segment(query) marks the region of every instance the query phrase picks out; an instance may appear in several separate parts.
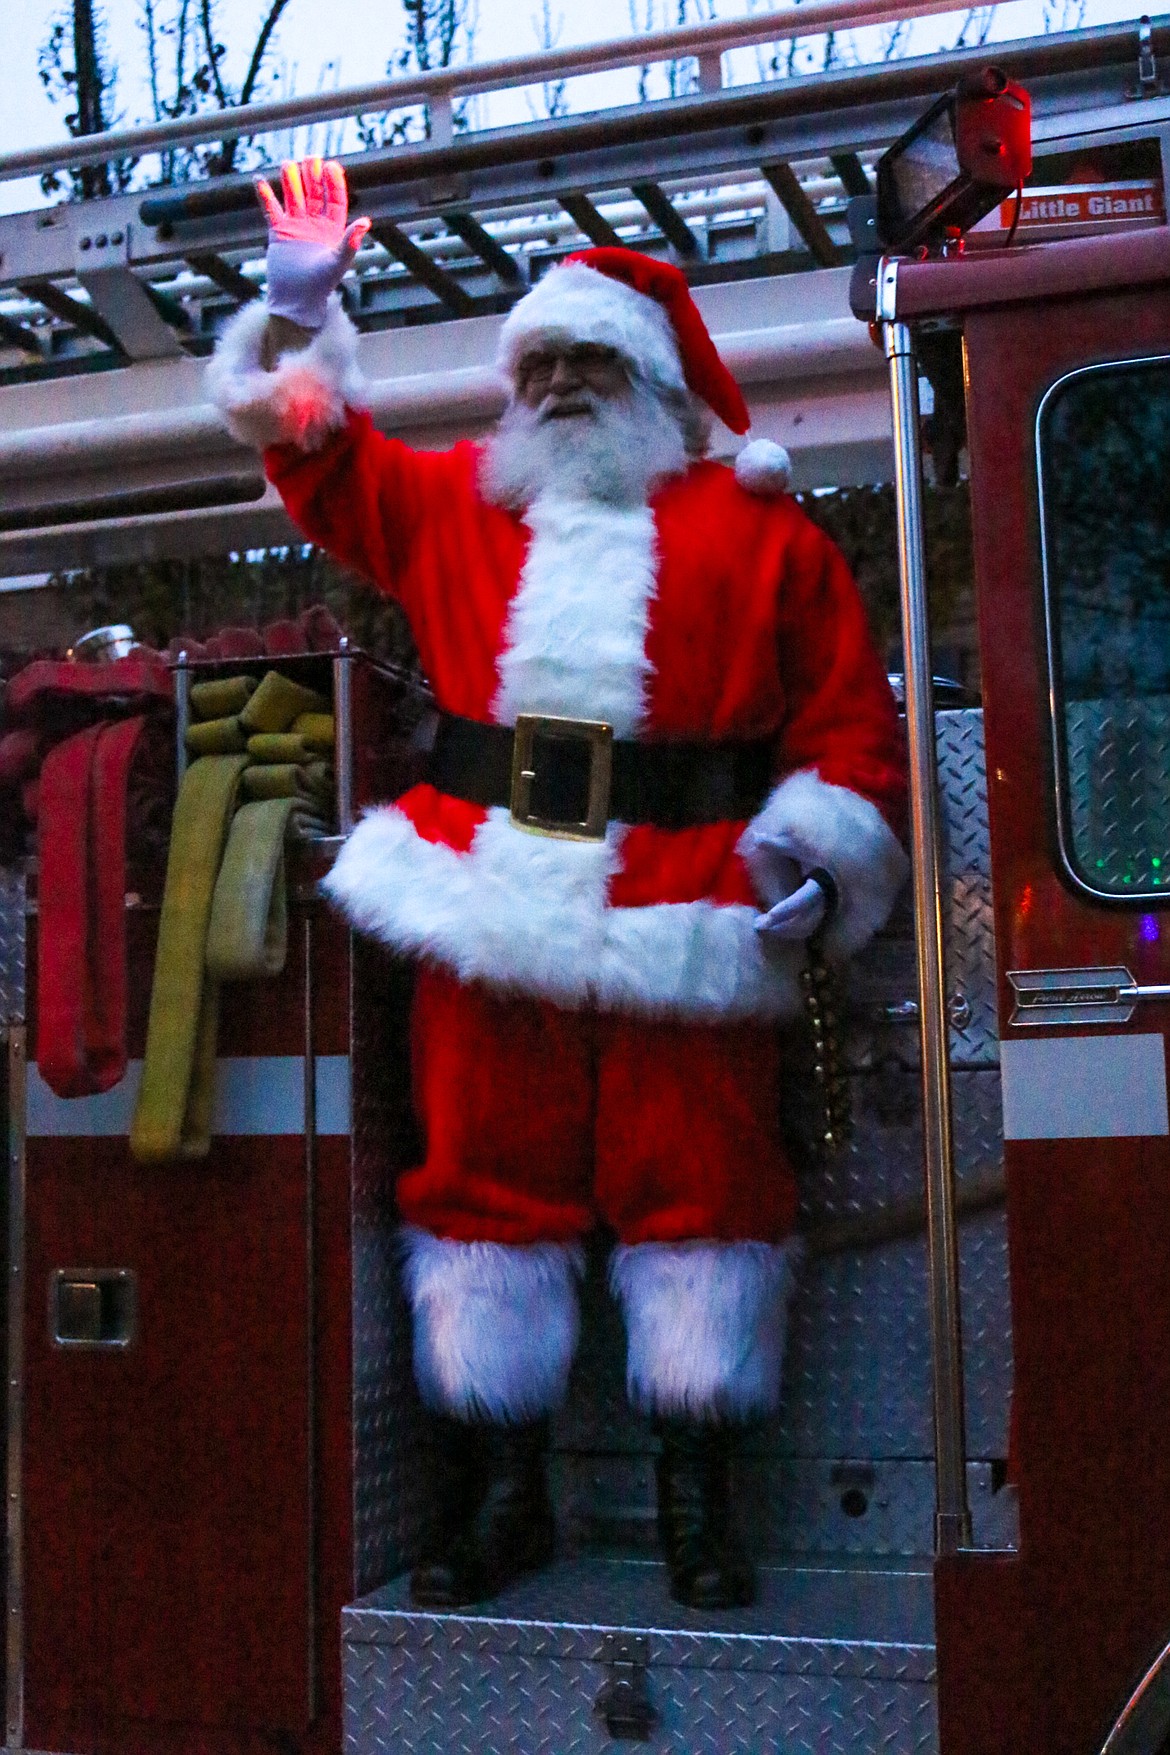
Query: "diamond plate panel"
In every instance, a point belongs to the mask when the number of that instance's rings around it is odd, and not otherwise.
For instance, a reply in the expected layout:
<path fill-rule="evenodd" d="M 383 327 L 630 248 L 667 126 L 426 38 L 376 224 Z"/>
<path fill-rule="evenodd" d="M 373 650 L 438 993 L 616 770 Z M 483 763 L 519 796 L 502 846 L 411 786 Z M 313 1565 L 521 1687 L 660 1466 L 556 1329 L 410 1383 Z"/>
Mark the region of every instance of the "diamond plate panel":
<path fill-rule="evenodd" d="M 761 1569 L 759 1600 L 750 1608 L 722 1612 L 715 1618 L 680 1606 L 669 1599 L 664 1566 L 656 1562 L 591 1558 L 564 1561 L 513 1585 L 492 1603 L 453 1614 L 430 1614 L 410 1607 L 406 1579 L 399 1579 L 344 1611 L 343 1634 L 348 1639 L 407 1644 L 442 1634 L 459 1644 L 470 1640 L 513 1655 L 540 1655 L 596 1661 L 602 1656 L 604 1635 L 614 1630 L 650 1634 L 656 1660 L 690 1666 L 840 1675 L 933 1677 L 933 1585 L 931 1568 L 921 1561 L 897 1560 L 843 1565 L 836 1561 L 811 1561 Z"/>
<path fill-rule="evenodd" d="M 990 839 L 988 822 L 983 713 L 981 709 L 942 710 L 935 715 L 940 798 L 944 841 L 944 870 L 950 877 L 973 872 L 987 875 L 990 871 Z"/>
<path fill-rule="evenodd" d="M 609 1673 L 600 1665 L 469 1652 L 428 1662 L 412 1651 L 346 1646 L 344 1744 L 347 1755 L 599 1755 L 616 1747 L 594 1705 Z M 658 1722 L 644 1746 L 667 1755 L 727 1755 L 728 1750 L 749 1750 L 764 1755 L 877 1755 L 932 1755 L 938 1746 L 934 1689 L 920 1683 L 787 1677 L 654 1670 L 647 1688 Z"/>
<path fill-rule="evenodd" d="M 394 1576 L 416 1551 L 425 1512 L 425 1426 L 413 1387 L 408 1313 L 397 1275 L 393 1178 L 409 1157 L 413 1131 L 409 1112 L 407 1028 L 410 989 L 407 969 L 365 941 L 352 940 L 353 1196 L 353 1355 L 355 1567 L 357 1590 L 367 1592 Z"/>
<path fill-rule="evenodd" d="M 649 1746 L 683 1755 L 743 1748 L 787 1755 L 936 1750 L 932 1633 L 892 1635 L 859 1573 L 836 1561 L 857 1626 L 841 1606 L 832 1627 L 800 1626 L 800 1593 L 788 1601 L 789 1624 L 766 1627 L 720 1616 L 720 1632 L 680 1627 L 658 1579 L 653 1612 L 635 1612 L 659 1569 L 628 1560 L 610 1573 L 560 1567 L 494 1605 L 490 1617 L 412 1615 L 395 1585 L 345 1614 L 346 1749 L 353 1755 L 439 1751 L 562 1755 L 614 1746 L 593 1705 L 609 1673 L 599 1659 L 607 1627 L 652 1628 L 649 1691 L 660 1720 Z M 792 1310 L 784 1410 L 742 1463 L 744 1497 L 761 1508 L 760 1551 L 864 1557 L 929 1554 L 934 1510 L 925 1244 L 917 1231 L 880 1243 L 827 1249 L 809 1260 Z M 355 1065 L 370 1070 L 354 1097 L 359 1569 L 365 1583 L 386 1577 L 412 1553 L 421 1526 L 427 1431 L 410 1386 L 408 1325 L 396 1279 L 388 1210 L 395 1165 L 384 1158 L 388 1128 L 405 1138 L 400 1099 L 375 1072 L 404 1051 L 402 991 L 375 961 L 355 982 Z M 922 1161 L 915 1025 L 875 1023 L 874 1009 L 914 996 L 914 959 L 908 905 L 852 975 L 847 999 L 856 1135 L 847 1155 L 801 1176 L 801 1229 L 814 1238 L 831 1227 L 901 1214 L 922 1195 Z M 948 970 L 970 1013 L 951 1034 L 959 1190 L 1003 1163 L 981 714 L 939 715 L 940 782 L 946 831 Z M 653 1439 L 626 1406 L 622 1381 L 625 1342 L 597 1251 L 584 1287 L 583 1339 L 568 1403 L 558 1422 L 556 1475 L 563 1536 L 569 1552 L 615 1542 L 627 1553 L 651 1550 Z M 995 1209 L 965 1217 L 960 1230 L 970 1451 L 969 1485 L 977 1543 L 1004 1548 L 1016 1540 L 1014 1495 L 996 1488 L 991 1460 L 1004 1456 L 1011 1371 L 1004 1214 Z"/>
<path fill-rule="evenodd" d="M 998 1033 L 982 710 L 964 709 L 936 714 L 940 816 L 943 841 L 943 915 L 948 994 L 953 1002 L 949 1057 L 955 1069 L 998 1066 Z M 916 1003 L 917 987 L 912 910 L 908 892 L 904 892 L 884 933 L 851 963 L 844 979 L 846 1065 L 860 1072 L 891 1064 L 917 1068 L 920 1063 Z M 916 1006 L 900 1022 L 882 1021 L 891 1007 L 905 1007 L 907 1001 Z"/>
<path fill-rule="evenodd" d="M 931 1553 L 935 1504 L 934 1466 L 928 1459 L 787 1458 L 766 1451 L 754 1453 L 739 1463 L 737 1493 L 739 1504 L 752 1507 L 752 1539 L 759 1554 L 777 1557 L 808 1556 L 925 1558 Z M 560 1453 L 555 1460 L 554 1483 L 562 1551 L 573 1554 L 611 1552 L 652 1557 L 657 1554 L 653 1457 L 647 1453 Z M 1018 1522 L 1014 1492 L 999 1485 L 995 1467 L 986 1461 L 968 1464 L 968 1490 L 976 1547 L 1005 1549 L 1017 1546 Z"/>
<path fill-rule="evenodd" d="M 658 1719 L 649 1747 L 677 1755 L 725 1755 L 728 1749 L 823 1755 L 828 1751 L 932 1751 L 937 1747 L 929 1574 L 834 1570 L 764 1574 L 761 1606 L 722 1617 L 715 1633 L 667 1600 L 661 1567 L 597 1563 L 563 1567 L 564 1578 L 517 1587 L 486 1615 L 428 1616 L 402 1609 L 400 1588 L 392 1587 L 343 1614 L 347 1755 L 448 1750 L 533 1755 L 613 1748 L 594 1704 L 610 1673 L 603 1661 L 605 1633 L 616 1628 L 641 1630 L 647 1643 L 647 1689 Z M 550 1596 L 575 1607 L 572 1623 L 533 1618 Z"/>
<path fill-rule="evenodd" d="M 786 1392 L 777 1447 L 788 1454 L 808 1456 L 914 1457 L 932 1454 L 930 1359 L 925 1241 L 921 1234 L 869 1248 L 842 1251 L 809 1262 L 791 1313 Z M 858 1134 L 848 1155 L 802 1185 L 802 1228 L 814 1232 L 824 1218 L 875 1214 L 922 1196 L 922 1150 L 917 1091 L 911 1075 L 901 1073 L 876 1089 L 859 1080 Z M 1006 1455 L 1006 1420 L 1012 1378 L 1005 1219 L 1001 1210 L 969 1216 L 959 1224 L 969 1451 L 977 1459 Z M 1002 1164 L 1002 1120 L 997 1072 L 958 1072 L 954 1076 L 956 1170 L 959 1193 Z"/>
<path fill-rule="evenodd" d="M 25 950 L 26 940 L 26 885 L 23 871 L 13 867 L 0 867 L 0 1021 L 5 1024 L 25 1018 L 26 990 Z"/>
<path fill-rule="evenodd" d="M 1076 699 L 1064 703 L 1067 779 L 1072 856 L 1082 877 L 1099 891 L 1119 896 L 1170 885 L 1170 696 Z"/>
<path fill-rule="evenodd" d="M 776 1455 L 812 1458 L 920 1458 L 931 1454 L 930 1348 L 924 1239 L 921 1233 L 875 1247 L 851 1249 L 812 1259 L 805 1267 L 791 1313 L 784 1408 L 770 1440 Z M 855 1080 L 856 1134 L 849 1151 L 828 1164 L 801 1172 L 800 1230 L 810 1236 L 835 1221 L 878 1217 L 922 1199 L 923 1177 L 917 1077 L 897 1067 Z M 978 1460 L 1004 1456 L 1011 1362 L 1004 1214 L 996 1210 L 968 1217 L 959 1225 L 970 1454 Z M 648 1428 L 629 1413 L 623 1387 L 624 1341 L 619 1316 L 604 1291 L 602 1262 L 595 1257 L 583 1291 L 583 1340 L 568 1403 L 557 1426 L 560 1449 L 595 1454 L 648 1451 Z M 956 1167 L 960 1192 L 1003 1164 L 999 1073 L 966 1071 L 954 1075 Z"/>
<path fill-rule="evenodd" d="M 925 1240 L 920 1232 L 879 1246 L 841 1250 L 808 1261 L 791 1311 L 784 1406 L 763 1440 L 766 1462 L 749 1501 L 768 1508 L 760 1529 L 761 1551 L 927 1553 L 932 1541 L 933 1477 L 922 1461 L 933 1453 Z M 604 1256 L 596 1249 L 583 1288 L 582 1343 L 567 1403 L 558 1420 L 559 1482 L 565 1537 L 574 1548 L 651 1545 L 652 1443 L 648 1425 L 631 1413 L 623 1393 L 624 1337 L 618 1312 L 604 1290 Z M 923 1171 L 917 1075 L 896 1067 L 855 1080 L 856 1135 L 848 1152 L 828 1164 L 801 1172 L 800 1229 L 811 1238 L 840 1222 L 873 1221 L 921 1201 Z M 989 1463 L 1005 1456 L 1012 1370 L 1005 1216 L 1002 1207 L 965 1215 L 959 1227 L 969 1454 L 984 1472 L 971 1491 L 989 1510 L 977 1523 L 977 1542 L 1006 1546 L 1001 1505 L 991 1508 Z M 960 1196 L 1002 1166 L 1002 1126 L 998 1072 L 960 1071 L 954 1076 L 956 1165 Z M 874 1468 L 882 1490 L 867 1494 L 867 1514 L 856 1519 L 841 1515 L 842 1488 L 833 1488 L 832 1471 L 845 1459 L 862 1459 Z"/>
<path fill-rule="evenodd" d="M 759 1508 L 767 1531 L 767 1551 L 780 1555 L 838 1555 L 872 1559 L 879 1556 L 929 1557 L 932 1551 L 935 1486 L 933 1461 L 899 1459 L 868 1462 L 790 1458 L 770 1461 L 754 1482 L 749 1468 L 744 1502 Z M 979 1462 L 967 1465 L 967 1485 L 976 1547 L 1014 1548 L 1018 1539 L 1015 1494 L 997 1485 L 991 1464 Z"/>
<path fill-rule="evenodd" d="M 929 1455 L 933 1449 L 925 1244 L 918 1238 L 811 1263 L 793 1309 L 787 1363 L 787 1389 L 776 1442 L 778 1453 L 817 1456 L 905 1457 Z M 1011 1384 L 1011 1367 L 1006 1254 L 1001 1215 L 989 1215 L 960 1231 L 969 1453 L 987 1459 L 1006 1456 L 1006 1430 Z"/>
<path fill-rule="evenodd" d="M 883 1211 L 893 1204 L 921 1198 L 923 1186 L 920 1082 L 916 1074 L 888 1065 L 874 1073 L 853 1079 L 854 1136 L 848 1149 L 824 1164 L 798 1169 L 800 1193 L 798 1228 L 807 1234 L 832 1221 Z M 956 1175 L 961 1183 L 1002 1164 L 1002 1113 L 998 1070 L 958 1071 L 952 1080 Z"/>

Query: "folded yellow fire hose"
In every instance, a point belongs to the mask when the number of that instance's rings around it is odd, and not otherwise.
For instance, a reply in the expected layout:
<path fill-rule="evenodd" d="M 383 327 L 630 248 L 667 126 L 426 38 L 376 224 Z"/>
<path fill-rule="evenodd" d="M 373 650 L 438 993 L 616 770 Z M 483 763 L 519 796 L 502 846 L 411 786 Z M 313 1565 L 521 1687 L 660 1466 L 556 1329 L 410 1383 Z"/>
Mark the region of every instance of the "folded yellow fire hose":
<path fill-rule="evenodd" d="M 328 713 L 328 703 L 315 691 L 297 683 L 280 672 L 269 671 L 239 713 L 240 719 L 248 734 L 286 732 L 300 715 L 308 713 Z"/>
<path fill-rule="evenodd" d="M 251 678 L 227 678 L 196 685 L 190 693 L 194 710 L 210 716 L 189 727 L 188 749 L 196 758 L 185 774 L 176 804 L 160 922 L 143 1076 L 130 1139 L 131 1152 L 141 1163 L 204 1157 L 211 1146 L 219 983 L 280 974 L 287 956 L 287 892 L 284 849 L 289 833 L 324 832 L 332 801 L 332 770 L 290 726 L 307 714 L 315 749 L 331 748 L 333 721 L 321 696 L 272 671 L 256 686 Z M 292 752 L 308 760 L 272 762 L 271 756 Z"/>
<path fill-rule="evenodd" d="M 248 767 L 242 783 L 245 795 L 251 799 L 293 798 L 302 800 L 309 807 L 327 808 L 331 797 L 332 776 L 329 765 L 323 762 L 315 762 L 305 765 L 286 763 Z"/>
<path fill-rule="evenodd" d="M 240 780 L 248 760 L 246 755 L 205 756 L 188 767 L 176 802 L 158 936 L 143 1075 L 130 1137 L 131 1152 L 140 1163 L 203 1156 L 209 1148 L 216 1040 L 217 998 L 205 975 L 205 950 L 213 896 Z"/>
<path fill-rule="evenodd" d="M 287 957 L 287 893 L 284 864 L 285 839 L 296 800 L 291 797 L 244 803 L 233 818 L 214 895 L 206 943 L 205 967 L 212 981 L 244 980 L 281 974 Z"/>
<path fill-rule="evenodd" d="M 206 755 L 244 753 L 247 748 L 248 739 L 237 714 L 191 725 L 187 734 L 187 749 L 191 756 L 198 757 Z"/>
<path fill-rule="evenodd" d="M 256 679 L 248 675 L 210 680 L 193 684 L 190 691 L 191 709 L 198 721 L 210 721 L 241 713 L 257 686 Z"/>

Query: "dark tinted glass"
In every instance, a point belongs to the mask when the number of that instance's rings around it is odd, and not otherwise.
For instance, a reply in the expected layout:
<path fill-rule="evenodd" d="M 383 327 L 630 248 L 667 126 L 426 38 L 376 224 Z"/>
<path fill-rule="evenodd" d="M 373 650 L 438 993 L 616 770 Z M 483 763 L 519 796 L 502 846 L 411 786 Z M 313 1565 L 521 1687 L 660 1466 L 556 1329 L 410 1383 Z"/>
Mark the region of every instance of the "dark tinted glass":
<path fill-rule="evenodd" d="M 1084 370 L 1057 386 L 1042 404 L 1038 432 L 1047 602 L 1056 709 L 1055 731 L 1062 840 L 1066 857 L 1076 874 L 1095 891 L 1118 897 L 1155 894 L 1170 885 L 1170 359 Z"/>

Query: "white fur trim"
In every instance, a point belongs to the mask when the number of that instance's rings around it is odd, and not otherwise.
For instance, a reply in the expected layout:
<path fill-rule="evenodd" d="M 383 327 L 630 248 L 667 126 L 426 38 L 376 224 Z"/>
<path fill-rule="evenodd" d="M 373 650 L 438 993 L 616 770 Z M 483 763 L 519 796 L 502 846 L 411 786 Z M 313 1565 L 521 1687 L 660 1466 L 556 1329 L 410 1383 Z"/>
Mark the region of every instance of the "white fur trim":
<path fill-rule="evenodd" d="M 852 957 L 885 924 L 910 869 L 904 849 L 875 805 L 853 790 L 824 782 L 813 770 L 799 770 L 780 783 L 741 837 L 740 850 L 751 872 L 756 860 L 756 842 L 763 837 L 782 836 L 789 840 L 804 871 L 819 865 L 831 872 L 839 891 L 839 910 L 825 938 L 826 953 L 835 958 Z"/>
<path fill-rule="evenodd" d="M 325 323 L 306 350 L 285 354 L 271 373 L 261 368 L 261 340 L 270 315 L 262 301 L 253 301 L 234 316 L 223 331 L 205 376 L 206 389 L 235 438 L 260 450 L 277 443 L 293 443 L 306 452 L 318 449 L 328 436 L 344 424 L 346 405 L 362 406 L 362 382 L 357 365 L 357 334 L 335 295 L 331 298 Z"/>
<path fill-rule="evenodd" d="M 655 524 L 649 507 L 619 508 L 598 502 L 541 496 L 524 513 L 533 537 L 506 623 L 498 669 L 500 685 L 491 713 L 498 723 L 514 725 L 518 713 L 540 713 L 606 721 L 618 737 L 630 738 L 642 723 L 649 666 L 644 652 L 650 605 L 656 590 Z"/>
<path fill-rule="evenodd" d="M 610 1282 L 625 1314 L 628 1341 L 627 1388 L 632 1406 L 646 1414 L 741 1418 L 774 1411 L 779 1402 L 789 1303 L 801 1247 L 795 1239 L 784 1243 L 696 1241 L 673 1244 L 648 1243 L 616 1247 L 610 1262 Z"/>
<path fill-rule="evenodd" d="M 510 377 L 523 353 L 546 343 L 590 342 L 614 348 L 649 381 L 680 391 L 686 387 L 673 327 L 663 307 L 654 299 L 582 263 L 567 263 L 549 270 L 513 308 L 502 327 L 497 359 L 499 367 Z"/>
<path fill-rule="evenodd" d="M 583 1268 L 580 1249 L 548 1243 L 524 1247 L 442 1239 L 422 1229 L 403 1227 L 404 1280 L 412 1311 L 414 1371 L 420 1393 L 427 1406 L 462 1417 L 519 1422 L 535 1419 L 557 1407 L 563 1396 L 580 1331 L 576 1282 Z"/>
<path fill-rule="evenodd" d="M 792 474 L 791 458 L 785 447 L 767 438 L 748 442 L 734 458 L 734 471 L 737 482 L 748 491 L 763 497 L 777 496 L 787 490 Z"/>
<path fill-rule="evenodd" d="M 604 843 L 575 842 L 531 835 L 513 825 L 506 809 L 494 808 L 478 829 L 469 854 L 421 839 L 404 813 L 391 806 L 368 812 L 347 840 L 322 887 L 356 928 L 402 952 L 432 959 L 466 981 L 481 980 L 502 991 L 533 995 L 570 1009 L 592 1004 L 604 1010 L 712 1021 L 796 1016 L 800 1009 L 798 975 L 804 961 L 803 945 L 765 948 L 753 926 L 759 914 L 753 907 L 704 901 L 616 909 L 607 904 L 607 882 L 618 867 L 623 829 L 613 824 Z"/>

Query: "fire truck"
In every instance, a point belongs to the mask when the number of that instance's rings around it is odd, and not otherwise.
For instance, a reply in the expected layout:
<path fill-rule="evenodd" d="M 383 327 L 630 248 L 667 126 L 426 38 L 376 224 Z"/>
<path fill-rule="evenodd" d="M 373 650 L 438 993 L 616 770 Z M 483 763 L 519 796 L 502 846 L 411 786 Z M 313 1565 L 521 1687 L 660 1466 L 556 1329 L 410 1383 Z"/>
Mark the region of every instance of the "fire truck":
<path fill-rule="evenodd" d="M 315 890 L 357 810 L 408 785 L 425 743 L 428 703 L 417 678 L 338 639 L 175 652 L 152 706 L 182 770 L 197 685 L 275 668 L 327 700 L 334 722 L 334 819 L 290 861 L 284 971 L 234 987 L 221 1009 L 210 1153 L 203 1159 L 143 1165 L 127 1149 L 162 913 L 161 877 L 133 844 L 115 910 L 125 938 L 125 1075 L 108 1090 L 62 1097 L 37 1063 L 38 1018 L 53 997 L 49 837 L 0 871 L 0 993 L 7 1058 L 6 1749 L 66 1755 L 568 1755 L 636 1743 L 670 1754 L 1157 1755 L 1170 1745 L 1170 1134 L 1166 1071 L 1170 844 L 1170 234 L 1165 227 L 1170 21 L 1141 22 L 797 77 L 723 84 L 733 56 L 797 28 L 774 14 L 277 103 L 0 158 L 5 179 L 420 104 L 426 137 L 346 160 L 372 238 L 347 289 L 378 424 L 431 446 L 483 428 L 500 404 L 489 366 L 502 313 L 537 273 L 582 241 L 634 244 L 683 263 L 720 350 L 744 383 L 756 429 L 790 448 L 797 489 L 895 483 L 914 882 L 885 934 L 843 975 L 838 1044 L 852 1118 L 850 1144 L 800 1173 L 808 1258 L 792 1315 L 783 1410 L 752 1443 L 742 1485 L 763 1585 L 755 1607 L 707 1616 L 670 1604 L 653 1550 L 653 1437 L 623 1404 L 621 1342 L 598 1255 L 586 1277 L 583 1350 L 554 1440 L 560 1548 L 555 1566 L 489 1603 L 445 1614 L 412 1609 L 404 1580 L 428 1518 L 428 1421 L 415 1396 L 395 1249 L 394 1179 L 413 1149 L 405 1029 L 411 972 L 342 929 Z M 200 366 L 224 317 L 262 289 L 262 225 L 247 178 L 223 177 L 0 217 L 0 575 L 9 580 L 141 558 L 252 552 L 293 540 L 273 493 L 201 399 Z M 932 481 L 969 480 L 978 633 L 962 688 L 934 678 L 924 518 Z M 467 97 L 686 58 L 694 71 L 663 99 L 494 128 L 455 127 Z M 82 693 L 116 726 L 141 705 L 117 663 L 86 667 L 80 649 L 44 685 Z M 983 107 L 1023 88 L 1030 100 L 1032 171 L 993 163 L 1013 124 Z M 881 0 L 820 0 L 801 8 L 801 34 L 892 20 Z"/>

